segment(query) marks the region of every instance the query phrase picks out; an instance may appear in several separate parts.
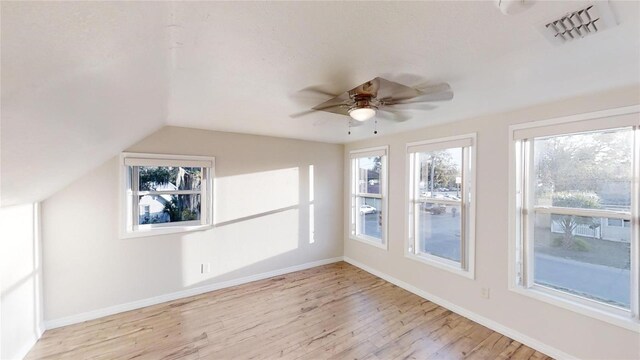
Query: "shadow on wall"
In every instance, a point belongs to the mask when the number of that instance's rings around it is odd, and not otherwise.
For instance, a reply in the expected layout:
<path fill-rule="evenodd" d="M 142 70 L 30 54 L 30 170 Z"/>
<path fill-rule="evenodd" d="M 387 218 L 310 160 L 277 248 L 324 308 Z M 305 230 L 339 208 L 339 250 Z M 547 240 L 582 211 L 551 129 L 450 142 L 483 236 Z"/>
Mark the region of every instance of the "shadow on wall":
<path fill-rule="evenodd" d="M 39 213 L 39 204 L 26 204 L 13 206 L 0 209 L 0 251 L 1 295 L 0 301 L 1 321 L 0 328 L 3 329 L 0 341 L 2 345 L 0 358 L 4 359 L 21 358 L 39 337 L 42 332 L 41 327 L 42 311 L 41 302 L 41 284 Z"/>
<path fill-rule="evenodd" d="M 46 321 L 52 321 L 133 302 L 165 295 L 210 284 L 233 280 L 339 256 L 342 252 L 342 196 L 343 146 L 313 142 L 169 127 L 161 130 L 126 151 L 132 152 L 192 154 L 216 156 L 214 188 L 214 228 L 202 231 L 125 239 L 119 239 L 120 166 L 117 156 L 43 202 L 43 224 L 44 312 Z"/>
<path fill-rule="evenodd" d="M 305 169 L 295 167 L 229 176 L 217 177 L 215 183 L 215 200 L 214 219 L 215 226 L 210 235 L 206 233 L 190 233 L 182 236 L 183 244 L 189 244 L 195 238 L 198 246 L 185 246 L 182 250 L 182 264 L 190 267 L 183 269 L 183 287 L 189 287 L 214 280 L 222 276 L 234 277 L 235 272 L 251 265 L 255 266 L 266 260 L 272 261 L 276 257 L 290 258 L 294 251 L 303 247 L 312 247 L 315 243 L 314 194 L 314 165 L 310 165 Z M 193 271 L 194 264 L 200 265 Z M 308 188 L 300 186 L 308 183 Z"/>

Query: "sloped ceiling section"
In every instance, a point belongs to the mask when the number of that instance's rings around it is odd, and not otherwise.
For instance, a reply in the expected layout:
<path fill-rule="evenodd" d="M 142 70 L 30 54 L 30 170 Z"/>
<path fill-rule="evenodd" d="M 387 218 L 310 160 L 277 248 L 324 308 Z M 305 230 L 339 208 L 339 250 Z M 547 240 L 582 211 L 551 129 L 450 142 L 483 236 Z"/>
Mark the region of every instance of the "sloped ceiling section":
<path fill-rule="evenodd" d="M 432 111 L 410 113 L 412 119 L 402 123 L 379 121 L 378 133 L 388 134 L 630 85 L 640 83 L 640 2 L 612 1 L 612 6 L 621 25 L 559 47 L 550 43 L 537 31 L 545 22 L 586 6 L 589 1 L 536 1 L 528 11 L 512 16 L 503 16 L 492 1 L 472 2 L 37 2 L 2 2 L 1 55 L 2 124 L 1 135 L 2 205 L 42 199 L 164 125 L 170 125 L 344 143 L 373 136 L 374 121 L 355 129 L 347 136 L 347 117 L 321 112 L 294 119 L 288 115 L 307 110 L 329 97 L 303 95 L 298 90 L 318 85 L 327 91 L 337 94 L 379 75 L 409 85 L 449 81 L 455 93 L 454 99 Z"/>
<path fill-rule="evenodd" d="M 43 199 L 140 139 L 163 126 L 167 116 L 169 60 L 169 7 L 165 4 L 138 2 L 2 2 L 1 45 L 2 112 L 1 144 L 2 206 Z"/>

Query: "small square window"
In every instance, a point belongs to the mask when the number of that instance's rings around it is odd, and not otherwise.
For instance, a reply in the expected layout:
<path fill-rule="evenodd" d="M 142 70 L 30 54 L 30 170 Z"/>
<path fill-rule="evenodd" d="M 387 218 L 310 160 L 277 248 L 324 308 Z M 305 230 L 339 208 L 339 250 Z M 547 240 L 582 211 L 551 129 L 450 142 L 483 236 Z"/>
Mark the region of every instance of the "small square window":
<path fill-rule="evenodd" d="M 148 235 L 201 229 L 212 225 L 212 190 L 213 158 L 205 157 L 140 154 L 127 153 L 122 155 L 124 194 L 124 237 L 133 236 L 144 236 Z"/>

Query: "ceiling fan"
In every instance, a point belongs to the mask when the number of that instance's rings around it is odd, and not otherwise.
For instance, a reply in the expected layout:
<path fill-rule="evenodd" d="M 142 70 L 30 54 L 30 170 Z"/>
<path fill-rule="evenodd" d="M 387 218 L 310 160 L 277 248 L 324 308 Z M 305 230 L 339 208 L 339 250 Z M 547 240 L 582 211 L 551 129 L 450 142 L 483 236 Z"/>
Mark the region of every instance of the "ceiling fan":
<path fill-rule="evenodd" d="M 350 126 L 356 126 L 375 117 L 397 121 L 407 121 L 410 117 L 401 110 L 430 110 L 436 107 L 425 103 L 441 101 L 450 101 L 453 97 L 453 93 L 449 84 L 445 83 L 416 88 L 411 87 L 379 77 L 377 77 L 346 92 L 336 95 L 311 87 L 303 90 L 334 97 L 315 106 L 310 110 L 290 116 L 296 117 L 319 111 L 329 112 L 347 116 L 350 116 Z"/>

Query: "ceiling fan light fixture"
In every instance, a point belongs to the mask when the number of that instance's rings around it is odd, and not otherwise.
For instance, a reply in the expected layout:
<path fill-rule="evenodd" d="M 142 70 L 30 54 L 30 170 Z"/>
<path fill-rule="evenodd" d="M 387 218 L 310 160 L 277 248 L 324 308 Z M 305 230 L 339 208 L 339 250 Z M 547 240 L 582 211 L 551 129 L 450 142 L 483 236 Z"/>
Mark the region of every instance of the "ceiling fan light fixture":
<path fill-rule="evenodd" d="M 361 107 L 353 108 L 349 110 L 349 114 L 353 120 L 364 122 L 372 118 L 376 115 L 376 111 L 375 107 L 369 106 L 365 106 L 367 107 Z"/>

